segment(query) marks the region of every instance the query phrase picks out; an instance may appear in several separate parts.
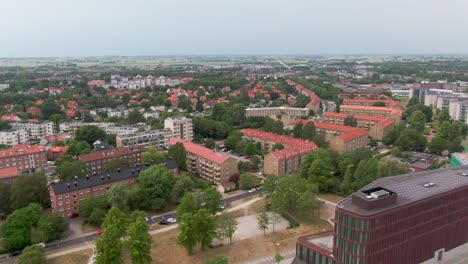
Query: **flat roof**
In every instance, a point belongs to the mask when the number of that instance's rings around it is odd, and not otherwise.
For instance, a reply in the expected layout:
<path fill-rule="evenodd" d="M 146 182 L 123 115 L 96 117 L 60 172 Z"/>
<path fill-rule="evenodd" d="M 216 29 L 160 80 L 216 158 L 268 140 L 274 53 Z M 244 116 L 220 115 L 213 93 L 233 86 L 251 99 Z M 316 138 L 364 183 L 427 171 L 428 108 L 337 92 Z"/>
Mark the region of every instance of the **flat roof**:
<path fill-rule="evenodd" d="M 468 186 L 468 165 L 454 168 L 433 170 L 422 172 L 411 173 L 397 176 L 384 177 L 377 180 L 355 193 L 359 196 L 367 195 L 361 191 L 379 187 L 382 187 L 397 194 L 396 202 L 387 206 L 371 210 L 366 210 L 352 202 L 352 195 L 339 202 L 337 206 L 342 209 L 360 215 L 371 215 L 412 203 L 437 195 L 444 193 L 463 187 Z M 424 184 L 433 183 L 432 187 L 425 187 Z"/>
<path fill-rule="evenodd" d="M 321 235 L 313 236 L 311 236 L 307 238 L 307 241 L 315 245 L 331 252 L 332 252 L 333 248 L 333 233 L 331 232 Z"/>

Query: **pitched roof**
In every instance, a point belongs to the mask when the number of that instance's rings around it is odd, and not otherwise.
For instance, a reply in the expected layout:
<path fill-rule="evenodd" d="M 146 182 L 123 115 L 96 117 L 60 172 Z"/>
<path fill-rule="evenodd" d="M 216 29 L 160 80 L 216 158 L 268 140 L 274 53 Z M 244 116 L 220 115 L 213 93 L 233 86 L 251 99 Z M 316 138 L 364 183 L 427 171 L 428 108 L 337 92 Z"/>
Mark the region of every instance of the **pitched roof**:
<path fill-rule="evenodd" d="M 180 138 L 173 138 L 169 143 L 169 145 L 176 145 L 174 144 L 181 142 L 184 146 L 186 151 L 202 157 L 216 163 L 220 164 L 227 160 L 230 157 L 226 154 L 222 152 L 218 152 L 207 148 L 197 144 L 191 143 L 193 142 L 188 142 Z"/>
<path fill-rule="evenodd" d="M 396 122 L 392 119 L 386 119 L 376 124 L 378 126 L 382 128 L 385 128 L 394 124 Z"/>
<path fill-rule="evenodd" d="M 10 168 L 6 168 L 0 169 L 0 179 L 6 179 L 15 177 L 19 175 L 19 173 L 17 167 L 8 167 Z"/>
<path fill-rule="evenodd" d="M 0 151 L 0 158 L 4 158 L 13 157 L 17 156 L 22 155 L 34 154 L 42 152 L 46 152 L 46 149 L 44 145 L 32 145 L 22 144 L 18 144 L 13 147 L 9 149 L 3 150 Z"/>
<path fill-rule="evenodd" d="M 386 118 L 378 116 L 360 115 L 348 114 L 344 113 L 326 112 L 324 114 L 325 117 L 336 118 L 341 118 L 343 119 L 349 116 L 351 116 L 356 119 L 359 120 L 363 120 L 379 122 L 385 120 Z"/>
<path fill-rule="evenodd" d="M 341 104 L 340 109 L 349 109 L 362 110 L 386 112 L 391 112 L 395 110 L 394 108 L 386 107 L 367 106 L 353 105 L 342 105 Z"/>
<path fill-rule="evenodd" d="M 368 133 L 368 132 L 363 129 L 356 129 L 351 131 L 350 131 L 340 135 L 338 137 L 344 141 L 345 142 L 346 142 L 359 138 L 363 137 L 367 137 Z"/>

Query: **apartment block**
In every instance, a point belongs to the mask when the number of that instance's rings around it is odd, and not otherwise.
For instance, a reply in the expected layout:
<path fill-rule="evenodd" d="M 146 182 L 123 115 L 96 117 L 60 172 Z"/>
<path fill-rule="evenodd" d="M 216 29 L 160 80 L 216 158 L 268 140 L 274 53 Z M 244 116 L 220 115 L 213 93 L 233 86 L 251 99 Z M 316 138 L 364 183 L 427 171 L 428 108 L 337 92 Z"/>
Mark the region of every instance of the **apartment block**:
<path fill-rule="evenodd" d="M 324 122 L 334 124 L 340 125 L 344 125 L 344 120 L 349 116 L 353 117 L 357 122 L 357 127 L 362 128 L 369 131 L 369 135 L 373 138 L 378 140 L 382 140 L 385 135 L 395 127 L 395 123 L 393 119 L 376 116 L 356 115 L 351 115 L 342 113 L 326 112 L 325 111 L 324 115 Z"/>
<path fill-rule="evenodd" d="M 19 144 L 24 144 L 28 143 L 29 139 L 29 136 L 26 130 L 22 129 L 14 130 L 13 128 L 12 130 L 4 131 L 0 131 L 0 144 L 1 144 L 9 146 L 13 146 Z"/>
<path fill-rule="evenodd" d="M 466 194 L 468 190 L 468 166 L 463 166 L 449 169 L 421 172 L 381 178 L 364 187 L 338 203 L 335 210 L 334 231 L 324 232 L 299 238 L 296 245 L 296 256 L 293 263 L 304 263 L 317 264 L 321 263 L 334 264 L 356 263 L 365 264 L 379 263 L 383 264 L 406 263 L 463 263 L 463 258 L 462 254 L 466 254 L 468 231 L 468 217 L 467 210 L 468 198 Z M 446 256 L 454 256 L 453 261 L 449 261 Z"/>
<path fill-rule="evenodd" d="M 398 102 L 388 99 L 381 99 L 383 100 L 375 99 L 355 99 L 345 98 L 347 99 L 343 99 L 343 105 L 348 105 L 367 106 L 374 106 L 374 104 L 378 102 L 382 102 L 385 103 L 386 107 L 397 108 L 401 108 L 401 107 L 398 103 Z"/>
<path fill-rule="evenodd" d="M 318 150 L 318 146 L 312 142 L 304 140 L 262 131 L 254 129 L 243 129 L 244 138 L 254 143 L 259 142 L 264 150 L 270 151 L 275 144 L 282 144 L 285 149 L 274 151 L 265 156 L 264 161 L 263 172 L 268 175 L 283 175 L 298 172 L 301 164 L 306 155 L 314 151 Z"/>
<path fill-rule="evenodd" d="M 60 131 L 74 131 L 77 129 L 86 125 L 93 125 L 98 127 L 105 131 L 108 134 L 121 135 L 125 135 L 132 134 L 143 131 L 146 131 L 150 129 L 150 126 L 143 123 L 139 123 L 131 125 L 122 125 L 109 122 L 104 122 L 100 123 L 96 122 L 88 123 L 77 121 L 75 122 L 68 122 L 60 123 L 59 126 Z"/>
<path fill-rule="evenodd" d="M 48 121 L 40 122 L 36 119 L 32 119 L 34 120 L 29 120 L 26 122 L 14 122 L 10 123 L 11 127 L 17 130 L 21 130 L 22 129 L 27 131 L 29 138 L 34 139 L 38 139 L 49 136 L 54 134 L 53 123 L 53 122 Z"/>
<path fill-rule="evenodd" d="M 184 140 L 179 138 L 174 138 L 169 143 L 169 145 L 173 145 L 177 143 L 181 143 L 184 145 L 187 155 L 186 162 L 188 171 L 194 173 L 198 173 L 200 177 L 218 185 L 226 183 L 230 181 L 230 177 L 239 173 L 237 165 L 238 161 L 223 152 L 218 152 Z"/>
<path fill-rule="evenodd" d="M 171 130 L 171 134 L 168 136 L 169 140 L 175 138 L 180 138 L 186 141 L 192 141 L 193 139 L 193 126 L 192 121 L 191 119 L 184 116 L 173 116 L 165 119 L 164 124 L 165 129 Z"/>
<path fill-rule="evenodd" d="M 118 159 L 122 160 L 124 159 L 129 161 L 129 167 L 133 168 L 141 165 L 141 153 L 146 149 L 142 146 L 138 146 L 134 148 L 128 148 L 130 147 L 114 150 L 105 150 L 93 153 L 80 155 L 76 158 L 86 163 L 89 173 L 96 174 L 101 174 L 105 172 L 106 165 L 113 159 Z"/>
<path fill-rule="evenodd" d="M 0 181 L 4 183 L 11 184 L 13 184 L 15 181 L 16 183 L 16 179 L 19 175 L 19 172 L 17 168 L 15 167 L 8 167 L 10 168 L 6 168 L 0 169 Z"/>
<path fill-rule="evenodd" d="M 151 131 L 139 132 L 135 133 L 126 135 L 120 135 L 116 137 L 116 144 L 117 148 L 131 147 L 138 146 L 144 146 L 146 150 L 148 147 L 153 146 L 159 149 L 166 147 L 168 141 L 168 137 L 172 134 L 170 130 L 149 130 Z"/>
<path fill-rule="evenodd" d="M 286 107 L 264 107 L 262 108 L 247 108 L 245 113 L 246 117 L 261 117 L 278 116 L 284 114 L 298 118 L 303 117 L 307 117 L 310 111 L 306 108 Z"/>
<path fill-rule="evenodd" d="M 366 106 L 354 105 L 340 105 L 340 112 L 345 114 L 356 115 L 381 116 L 380 117 L 390 118 L 394 120 L 396 125 L 400 125 L 403 113 L 403 110 L 397 108 L 387 107 Z"/>
<path fill-rule="evenodd" d="M 72 180 L 60 182 L 52 182 L 49 186 L 49 190 L 52 212 L 58 212 L 67 219 L 78 216 L 78 206 L 83 199 L 87 197 L 100 195 L 104 193 L 117 183 L 123 183 L 130 186 L 136 183 L 141 172 L 150 166 L 137 166 L 135 167 L 113 171 L 100 175 L 91 175 L 81 178 L 76 178 Z M 173 171 L 177 171 L 177 166 L 174 160 L 167 160 L 159 163 L 164 165 Z"/>
<path fill-rule="evenodd" d="M 47 167 L 47 152 L 45 146 L 41 145 L 33 145 L 19 144 L 9 149 L 4 150 L 0 150 L 0 169 L 11 168 L 15 168 L 21 173 L 30 173 L 35 172 L 40 169 Z"/>

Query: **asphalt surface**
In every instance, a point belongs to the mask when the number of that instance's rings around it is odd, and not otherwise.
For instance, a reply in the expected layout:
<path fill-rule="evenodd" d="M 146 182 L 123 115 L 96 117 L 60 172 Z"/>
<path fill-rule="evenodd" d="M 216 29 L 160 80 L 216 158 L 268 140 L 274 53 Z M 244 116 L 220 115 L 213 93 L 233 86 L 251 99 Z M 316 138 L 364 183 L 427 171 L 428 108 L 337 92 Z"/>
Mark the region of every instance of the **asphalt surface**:
<path fill-rule="evenodd" d="M 52 250 L 62 249 L 89 241 L 94 240 L 99 235 L 93 234 L 84 236 L 64 241 L 53 242 L 46 244 L 45 252 L 54 251 Z M 229 204 L 232 202 L 251 196 L 258 194 L 261 191 L 257 191 L 253 193 L 246 193 L 223 199 L 224 204 Z M 152 217 L 148 224 L 154 224 L 168 219 L 169 218 L 176 218 L 176 213 L 175 211 L 156 217 Z M 1 256 L 0 257 L 0 263 L 5 263 L 16 260 L 20 256 L 10 257 L 6 254 Z"/>

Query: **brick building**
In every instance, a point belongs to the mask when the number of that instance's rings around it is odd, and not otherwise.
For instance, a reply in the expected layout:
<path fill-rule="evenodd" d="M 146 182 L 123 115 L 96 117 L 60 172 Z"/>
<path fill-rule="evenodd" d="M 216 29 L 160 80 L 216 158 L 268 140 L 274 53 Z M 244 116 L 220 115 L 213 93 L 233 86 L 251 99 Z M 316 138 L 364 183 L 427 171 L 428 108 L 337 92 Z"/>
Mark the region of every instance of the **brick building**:
<path fill-rule="evenodd" d="M 0 181 L 5 182 L 3 183 L 11 184 L 15 182 L 17 177 L 19 176 L 19 172 L 17 168 L 15 167 L 8 167 L 10 168 L 6 168 L 0 169 Z"/>
<path fill-rule="evenodd" d="M 341 154 L 348 151 L 358 148 L 362 148 L 367 146 L 368 136 L 368 132 L 363 129 L 359 128 L 346 126 L 327 123 L 319 122 L 314 122 L 315 129 L 317 133 L 325 138 L 325 141 L 329 142 L 329 147 L 334 150 Z M 301 122 L 304 125 L 311 121 L 305 120 L 296 120 L 295 125 Z"/>
<path fill-rule="evenodd" d="M 218 185 L 229 182 L 231 176 L 239 174 L 237 165 L 238 161 L 223 152 L 218 152 L 196 144 L 184 140 L 179 138 L 174 138 L 169 143 L 170 146 L 180 142 L 184 145 L 187 154 L 186 161 L 188 171 L 194 173 L 198 173 L 200 177 Z"/>
<path fill-rule="evenodd" d="M 130 186 L 138 182 L 138 177 L 141 172 L 150 166 L 136 166 L 136 167 L 119 170 L 100 175 L 93 175 L 62 182 L 52 182 L 49 186 L 49 191 L 52 211 L 61 213 L 67 220 L 78 215 L 78 207 L 81 201 L 86 197 L 99 195 L 104 193 L 112 187 L 112 185 L 119 183 L 124 183 Z M 157 164 L 163 164 L 168 168 L 174 172 L 177 172 L 177 166 L 174 160 L 166 160 Z"/>
<path fill-rule="evenodd" d="M 144 146 L 139 146 L 134 148 L 125 148 L 114 150 L 106 150 L 88 154 L 85 154 L 77 156 L 77 159 L 82 161 L 86 163 L 89 173 L 102 174 L 106 166 L 111 160 L 116 159 L 125 159 L 129 161 L 130 168 L 136 167 L 141 165 L 141 153 L 145 151 Z"/>
<path fill-rule="evenodd" d="M 343 113 L 353 115 L 363 115 L 378 116 L 388 118 L 390 118 L 394 120 L 396 125 L 400 124 L 402 118 L 403 110 L 397 108 L 385 107 L 366 106 L 354 105 L 341 105 L 340 108 L 340 112 Z"/>
<path fill-rule="evenodd" d="M 369 131 L 369 135 L 373 138 L 378 140 L 382 140 L 385 135 L 395 127 L 395 123 L 393 119 L 378 116 L 356 115 L 351 115 L 342 113 L 326 112 L 325 111 L 324 115 L 324 122 L 333 124 L 344 125 L 344 120 L 349 116 L 355 118 L 357 122 L 357 127 L 362 128 Z"/>
<path fill-rule="evenodd" d="M 262 131 L 254 129 L 243 129 L 244 138 L 254 143 L 259 142 L 264 150 L 271 151 L 275 143 L 276 144 L 282 144 L 285 149 L 274 151 L 265 156 L 263 170 L 265 174 L 280 175 L 298 172 L 301 164 L 307 154 L 308 154 L 319 149 L 316 144 L 312 142 L 304 140 Z"/>
<path fill-rule="evenodd" d="M 401 106 L 398 103 L 398 102 L 388 99 L 381 99 L 383 100 L 375 99 L 349 99 L 347 98 L 343 100 L 343 105 L 348 105 L 367 106 L 374 106 L 374 104 L 378 102 L 382 102 L 385 103 L 386 107 L 396 108 L 400 108 L 401 110 Z"/>
<path fill-rule="evenodd" d="M 358 264 L 368 264 L 379 263 L 384 264 L 405 263 L 441 263 L 444 259 L 447 251 L 456 250 L 467 243 L 468 231 L 468 195 L 468 166 L 463 166 L 449 169 L 430 171 L 380 178 L 338 203 L 335 210 L 334 231 L 299 238 L 296 245 L 296 256 L 293 263 L 305 263 L 316 264 L 320 263 L 335 264 L 349 263 Z"/>
<path fill-rule="evenodd" d="M 45 146 L 41 145 L 33 145 L 19 144 L 9 149 L 4 150 L 0 150 L 0 169 L 9 168 L 15 167 L 21 173 L 30 173 L 35 172 L 40 169 L 47 167 L 47 154 Z"/>

